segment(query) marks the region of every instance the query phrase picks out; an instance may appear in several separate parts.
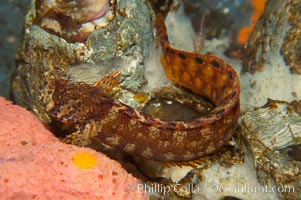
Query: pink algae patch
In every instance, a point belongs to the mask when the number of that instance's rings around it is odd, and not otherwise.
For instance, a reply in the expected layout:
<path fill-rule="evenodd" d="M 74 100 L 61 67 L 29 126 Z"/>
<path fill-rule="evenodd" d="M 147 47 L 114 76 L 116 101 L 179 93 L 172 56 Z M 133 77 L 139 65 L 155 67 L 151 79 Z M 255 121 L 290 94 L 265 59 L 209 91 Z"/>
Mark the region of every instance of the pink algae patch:
<path fill-rule="evenodd" d="M 138 186 L 141 182 L 123 169 L 120 164 L 110 159 L 104 155 L 91 149 L 79 147 L 62 143 L 52 135 L 34 115 L 25 109 L 15 105 L 0 96 L 0 188 L 0 199 L 93 199 L 136 200 L 149 199 L 143 191 L 138 191 Z"/>

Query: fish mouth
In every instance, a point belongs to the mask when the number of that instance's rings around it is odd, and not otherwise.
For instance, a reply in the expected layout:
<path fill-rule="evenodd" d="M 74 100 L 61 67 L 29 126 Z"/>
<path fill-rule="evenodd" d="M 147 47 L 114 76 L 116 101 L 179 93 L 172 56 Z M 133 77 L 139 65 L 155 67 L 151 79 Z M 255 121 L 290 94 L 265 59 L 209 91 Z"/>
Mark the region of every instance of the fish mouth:
<path fill-rule="evenodd" d="M 98 19 L 103 17 L 109 10 L 109 2 L 107 1 L 100 9 L 94 10 L 96 11 L 89 13 L 85 13 L 87 14 L 85 18 L 86 18 L 87 21 L 85 22 L 90 22 Z M 93 10 L 96 8 L 93 8 L 95 7 L 91 8 Z"/>
<path fill-rule="evenodd" d="M 46 31 L 51 34 L 56 35 L 64 39 L 68 42 L 84 42 L 87 38 L 95 29 L 100 28 L 106 25 L 108 21 L 108 17 L 110 12 L 110 5 L 108 0 L 78 0 L 75 4 L 67 3 L 63 4 L 54 0 L 53 1 L 55 2 L 51 5 L 45 5 L 41 2 L 37 3 L 38 10 L 36 19 L 35 20 L 38 25 Z"/>

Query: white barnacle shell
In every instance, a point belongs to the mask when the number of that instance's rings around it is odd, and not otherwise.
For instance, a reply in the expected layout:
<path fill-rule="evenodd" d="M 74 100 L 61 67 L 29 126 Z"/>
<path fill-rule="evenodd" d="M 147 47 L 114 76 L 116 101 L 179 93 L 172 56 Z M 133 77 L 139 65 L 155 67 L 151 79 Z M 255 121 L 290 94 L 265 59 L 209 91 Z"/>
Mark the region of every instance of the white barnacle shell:
<path fill-rule="evenodd" d="M 283 102 L 273 101 L 270 100 L 268 104 L 262 108 L 252 108 L 242 116 L 239 123 L 243 128 L 243 132 L 248 133 L 253 136 L 271 150 L 282 149 L 292 145 L 295 145 L 299 143 L 301 138 L 301 118 L 296 112 L 292 112 L 288 110 L 288 104 Z"/>

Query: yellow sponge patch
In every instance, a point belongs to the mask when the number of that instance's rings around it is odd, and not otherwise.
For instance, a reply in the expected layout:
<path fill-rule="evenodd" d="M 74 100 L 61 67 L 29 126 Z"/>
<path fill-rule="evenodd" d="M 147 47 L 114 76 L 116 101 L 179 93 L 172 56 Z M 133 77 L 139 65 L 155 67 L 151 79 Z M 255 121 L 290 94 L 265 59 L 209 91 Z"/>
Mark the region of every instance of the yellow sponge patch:
<path fill-rule="evenodd" d="M 86 152 L 78 152 L 74 154 L 72 158 L 72 161 L 75 166 L 81 169 L 89 169 L 93 168 L 97 165 L 97 161 L 96 156 L 90 153 Z"/>

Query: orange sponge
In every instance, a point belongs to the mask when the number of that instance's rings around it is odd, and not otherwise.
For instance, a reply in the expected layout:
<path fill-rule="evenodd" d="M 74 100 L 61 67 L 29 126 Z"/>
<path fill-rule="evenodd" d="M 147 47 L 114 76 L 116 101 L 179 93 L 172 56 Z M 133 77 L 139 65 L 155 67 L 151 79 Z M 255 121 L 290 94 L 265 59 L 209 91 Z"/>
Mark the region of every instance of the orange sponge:
<path fill-rule="evenodd" d="M 242 27 L 239 31 L 237 39 L 239 44 L 243 44 L 248 40 L 249 36 L 253 30 L 254 27 L 258 19 L 262 13 L 264 9 L 265 1 L 266 0 L 251 0 L 253 8 L 254 8 L 254 12 L 250 19 L 250 25 L 247 27 Z"/>

